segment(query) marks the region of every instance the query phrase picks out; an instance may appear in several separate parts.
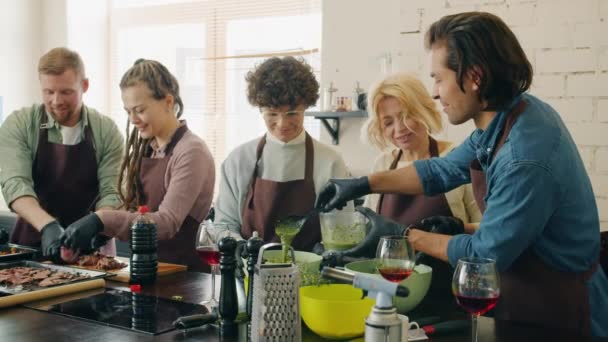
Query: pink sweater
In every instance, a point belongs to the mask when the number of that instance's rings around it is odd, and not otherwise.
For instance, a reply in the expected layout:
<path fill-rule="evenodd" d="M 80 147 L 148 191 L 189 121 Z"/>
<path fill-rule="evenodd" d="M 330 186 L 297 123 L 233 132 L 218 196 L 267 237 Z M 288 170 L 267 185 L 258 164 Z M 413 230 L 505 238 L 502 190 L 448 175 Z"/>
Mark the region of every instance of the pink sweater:
<path fill-rule="evenodd" d="M 174 147 L 173 152 L 168 164 L 164 179 L 158 182 L 164 181 L 164 186 L 167 190 L 158 210 L 147 215 L 157 224 L 157 232 L 159 241 L 173 238 L 188 215 L 200 222 L 205 218 L 208 213 L 212 201 L 215 178 L 215 170 L 213 158 L 207 146 L 203 140 L 188 130 Z M 128 240 L 130 228 L 138 213 L 116 210 L 97 212 L 104 225 L 104 234 L 124 240 Z"/>

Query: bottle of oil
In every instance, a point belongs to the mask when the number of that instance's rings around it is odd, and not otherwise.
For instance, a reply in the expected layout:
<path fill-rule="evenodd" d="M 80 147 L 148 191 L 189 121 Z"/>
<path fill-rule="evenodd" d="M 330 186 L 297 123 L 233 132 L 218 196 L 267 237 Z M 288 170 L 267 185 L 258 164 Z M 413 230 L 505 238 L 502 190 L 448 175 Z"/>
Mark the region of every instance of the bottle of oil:
<path fill-rule="evenodd" d="M 152 220 L 145 215 L 150 209 L 146 206 L 140 206 L 138 209 L 139 216 L 135 219 L 130 231 L 130 246 L 131 250 L 130 265 L 130 284 L 141 285 L 153 283 L 156 280 L 158 260 L 157 253 L 157 226 Z"/>

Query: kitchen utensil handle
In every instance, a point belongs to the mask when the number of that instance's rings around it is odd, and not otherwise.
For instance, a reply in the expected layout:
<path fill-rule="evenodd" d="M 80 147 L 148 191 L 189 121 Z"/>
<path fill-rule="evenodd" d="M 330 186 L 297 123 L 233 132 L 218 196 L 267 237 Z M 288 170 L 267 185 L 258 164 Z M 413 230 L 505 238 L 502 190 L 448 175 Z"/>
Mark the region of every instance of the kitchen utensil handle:
<path fill-rule="evenodd" d="M 470 329 L 471 325 L 470 320 L 454 320 L 452 321 L 447 321 L 439 323 L 432 325 L 423 326 L 422 328 L 427 335 L 437 335 L 450 333 L 464 331 Z"/>

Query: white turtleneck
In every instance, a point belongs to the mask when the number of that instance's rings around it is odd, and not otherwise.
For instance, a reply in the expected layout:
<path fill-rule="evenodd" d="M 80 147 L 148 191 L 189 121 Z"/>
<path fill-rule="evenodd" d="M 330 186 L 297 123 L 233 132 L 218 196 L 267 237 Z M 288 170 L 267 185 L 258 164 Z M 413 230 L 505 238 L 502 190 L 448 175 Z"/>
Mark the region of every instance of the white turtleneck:
<path fill-rule="evenodd" d="M 261 137 L 239 146 L 230 153 L 222 165 L 220 178 L 219 193 L 215 203 L 215 222 L 225 222 L 242 225 L 242 209 L 251 182 L 256 159 L 256 149 Z M 263 179 L 280 182 L 303 179 L 305 171 L 305 130 L 290 142 L 283 142 L 270 134 L 267 134 L 266 142 L 258 168 L 259 176 Z M 327 145 L 313 139 L 314 159 L 313 178 L 317 195 L 330 178 L 348 178 L 350 174 L 340 154 Z"/>

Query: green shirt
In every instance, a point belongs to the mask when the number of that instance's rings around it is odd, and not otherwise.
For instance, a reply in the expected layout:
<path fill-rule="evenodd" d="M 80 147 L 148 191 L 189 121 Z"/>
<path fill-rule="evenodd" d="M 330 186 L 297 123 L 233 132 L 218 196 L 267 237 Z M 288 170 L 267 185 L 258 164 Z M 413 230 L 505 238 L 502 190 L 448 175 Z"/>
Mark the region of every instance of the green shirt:
<path fill-rule="evenodd" d="M 48 131 L 48 141 L 54 143 L 62 143 L 63 138 L 60 130 L 60 126 L 50 114 L 46 113 L 43 105 L 35 105 L 23 108 L 14 112 L 7 118 L 0 128 L 0 184 L 5 201 L 9 206 L 15 200 L 24 196 L 31 196 L 37 198 L 32 177 L 32 167 L 38 144 L 41 115 L 47 115 Z M 117 188 L 117 184 L 123 149 L 123 139 L 116 125 L 109 117 L 102 115 L 93 109 L 83 105 L 81 119 L 83 126 L 81 139 L 84 139 L 84 133 L 87 127 L 91 127 L 98 169 L 99 193 L 100 198 L 95 208 L 106 207 L 118 208 L 120 204 Z M 69 167 L 78 167 L 78 165 L 73 165 Z"/>

